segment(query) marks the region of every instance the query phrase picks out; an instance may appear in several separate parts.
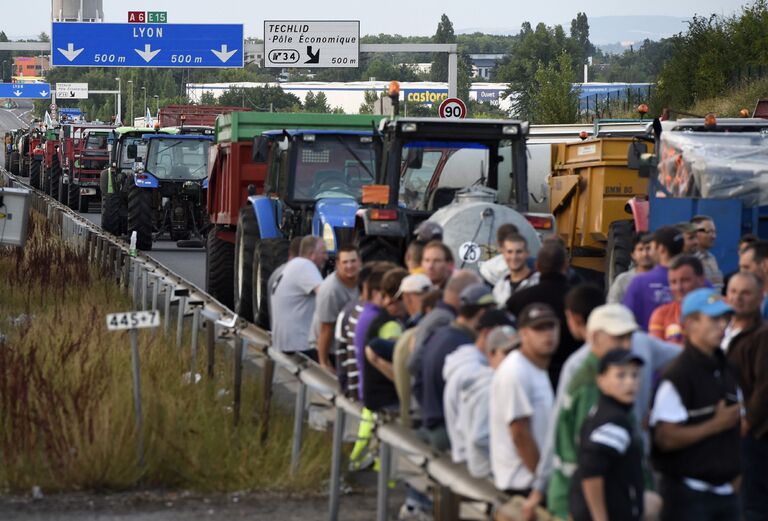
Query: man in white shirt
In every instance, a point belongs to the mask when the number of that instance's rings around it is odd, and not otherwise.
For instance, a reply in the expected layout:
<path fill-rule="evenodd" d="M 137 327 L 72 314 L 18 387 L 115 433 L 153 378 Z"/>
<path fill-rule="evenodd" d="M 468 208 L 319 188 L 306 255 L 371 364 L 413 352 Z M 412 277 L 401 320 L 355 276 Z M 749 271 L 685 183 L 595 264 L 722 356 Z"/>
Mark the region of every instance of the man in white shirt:
<path fill-rule="evenodd" d="M 544 442 L 554 398 L 547 370 L 550 360 L 559 343 L 560 323 L 553 309 L 545 304 L 533 303 L 522 310 L 518 320 L 520 347 L 506 357 L 494 374 L 491 387 L 490 404 L 490 443 L 491 463 L 496 487 L 511 494 L 527 495 L 530 490 L 539 458 L 539 451 Z"/>
<path fill-rule="evenodd" d="M 320 237 L 307 236 L 302 239 L 298 256 L 287 263 L 271 297 L 271 307 L 274 318 L 273 323 L 272 346 L 282 352 L 301 352 L 317 361 L 317 350 L 309 348 L 310 329 L 315 309 L 315 298 L 317 290 L 323 281 L 320 269 L 326 264 L 328 257 L 325 243 Z"/>
<path fill-rule="evenodd" d="M 501 244 L 501 253 L 506 263 L 509 272 L 494 285 L 493 292 L 494 298 L 503 308 L 511 295 L 519 290 L 535 285 L 539 279 L 538 272 L 534 272 L 528 265 L 529 252 L 526 239 L 522 235 L 513 234 L 505 237 Z"/>

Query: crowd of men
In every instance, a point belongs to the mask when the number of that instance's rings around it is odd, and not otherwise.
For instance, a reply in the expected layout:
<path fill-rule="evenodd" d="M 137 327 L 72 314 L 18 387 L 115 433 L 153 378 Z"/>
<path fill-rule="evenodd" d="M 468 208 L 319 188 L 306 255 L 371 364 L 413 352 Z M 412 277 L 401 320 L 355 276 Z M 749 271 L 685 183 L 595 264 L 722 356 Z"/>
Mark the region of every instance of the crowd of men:
<path fill-rule="evenodd" d="M 525 517 L 533 520 L 540 505 L 562 519 L 587 520 L 768 520 L 768 324 L 768 243 L 748 235 L 741 239 L 738 272 L 724 276 L 711 250 L 717 240 L 714 221 L 699 215 L 690 221 L 634 237 L 631 269 L 617 277 L 608 290 L 582 281 L 569 265 L 565 247 L 556 236 L 545 238 L 534 259 L 525 240 L 511 223 L 498 227 L 498 256 L 484 262 L 477 271 L 455 268 L 452 252 L 442 241 L 442 230 L 435 223 L 423 222 L 405 255 L 404 266 L 382 261 L 363 264 L 355 246 L 341 246 L 335 256 L 335 270 L 324 279 L 320 274 L 329 258 L 322 239 L 310 236 L 293 240 L 290 260 L 269 281 L 273 347 L 286 352 L 301 352 L 337 375 L 346 394 L 364 404 L 365 413 L 351 458 L 351 468 L 363 468 L 375 458 L 370 435 L 374 414 L 395 417 L 438 451 L 447 451 L 455 462 L 465 464 L 472 475 L 491 479 L 498 489 L 525 497 Z M 431 519 L 431 499 L 409 487 L 399 519 Z"/>

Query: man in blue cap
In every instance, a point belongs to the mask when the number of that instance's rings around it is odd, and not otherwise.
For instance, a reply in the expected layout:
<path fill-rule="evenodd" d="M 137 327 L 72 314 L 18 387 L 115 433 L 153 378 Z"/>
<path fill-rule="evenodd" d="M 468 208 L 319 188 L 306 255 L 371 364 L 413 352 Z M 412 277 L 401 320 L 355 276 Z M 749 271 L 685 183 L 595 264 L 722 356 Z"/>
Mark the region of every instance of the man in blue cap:
<path fill-rule="evenodd" d="M 664 373 L 655 397 L 650 419 L 653 435 L 652 457 L 655 468 L 661 475 L 659 490 L 663 500 L 662 521 L 673 520 L 678 521 L 739 520 L 739 504 L 734 484 L 741 472 L 740 449 L 740 396 L 736 376 L 731 370 L 720 347 L 729 316 L 734 311 L 714 289 L 702 288 L 693 291 L 684 298 L 681 311 L 685 344 L 683 352 L 675 359 Z"/>

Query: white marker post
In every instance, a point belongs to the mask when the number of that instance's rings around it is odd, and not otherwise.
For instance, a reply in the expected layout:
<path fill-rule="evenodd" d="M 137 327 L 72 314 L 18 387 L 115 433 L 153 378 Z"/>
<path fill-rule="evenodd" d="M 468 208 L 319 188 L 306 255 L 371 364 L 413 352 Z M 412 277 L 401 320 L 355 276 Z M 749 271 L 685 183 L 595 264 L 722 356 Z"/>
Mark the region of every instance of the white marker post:
<path fill-rule="evenodd" d="M 144 451 L 143 428 L 141 396 L 140 365 L 139 361 L 138 338 L 138 328 L 155 328 L 160 326 L 160 313 L 155 310 L 149 311 L 116 313 L 107 315 L 107 328 L 111 331 L 119 331 L 128 330 L 130 334 L 132 354 L 133 388 L 136 422 L 138 434 L 137 451 L 140 466 L 144 468 Z"/>

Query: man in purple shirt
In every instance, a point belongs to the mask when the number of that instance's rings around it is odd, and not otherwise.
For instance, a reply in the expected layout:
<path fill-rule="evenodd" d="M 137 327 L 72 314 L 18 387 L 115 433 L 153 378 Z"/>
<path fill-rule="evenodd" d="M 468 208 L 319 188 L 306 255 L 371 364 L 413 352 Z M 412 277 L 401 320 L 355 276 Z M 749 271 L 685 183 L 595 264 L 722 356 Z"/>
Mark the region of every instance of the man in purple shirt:
<path fill-rule="evenodd" d="M 383 302 L 383 295 L 381 289 L 381 284 L 384 274 L 396 265 L 386 262 L 381 262 L 374 267 L 368 280 L 368 292 L 369 300 L 364 303 L 363 308 L 357 318 L 357 323 L 355 327 L 354 340 L 355 352 L 359 374 L 358 391 L 358 397 L 361 402 L 363 399 L 363 370 L 365 359 L 365 341 L 368 330 L 372 322 L 379 314 L 382 308 Z"/>
<path fill-rule="evenodd" d="M 637 322 L 643 330 L 647 331 L 651 314 L 658 306 L 672 301 L 672 296 L 669 289 L 668 274 L 668 267 L 672 259 L 683 251 L 684 239 L 683 233 L 676 227 L 666 226 L 658 229 L 653 235 L 651 247 L 656 265 L 652 270 L 635 276 L 626 290 L 622 303 L 634 313 Z"/>

